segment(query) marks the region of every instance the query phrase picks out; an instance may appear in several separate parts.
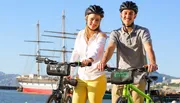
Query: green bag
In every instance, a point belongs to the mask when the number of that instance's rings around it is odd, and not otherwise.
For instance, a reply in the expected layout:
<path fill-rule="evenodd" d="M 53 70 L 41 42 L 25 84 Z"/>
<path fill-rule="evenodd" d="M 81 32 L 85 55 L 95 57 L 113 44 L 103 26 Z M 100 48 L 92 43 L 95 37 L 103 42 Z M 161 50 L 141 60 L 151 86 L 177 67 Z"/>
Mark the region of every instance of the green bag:
<path fill-rule="evenodd" d="M 128 84 L 133 83 L 133 71 L 131 70 L 123 69 L 119 69 L 117 70 L 112 72 L 111 75 L 111 83 L 114 84 L 119 84 L 117 85 L 124 84 Z"/>

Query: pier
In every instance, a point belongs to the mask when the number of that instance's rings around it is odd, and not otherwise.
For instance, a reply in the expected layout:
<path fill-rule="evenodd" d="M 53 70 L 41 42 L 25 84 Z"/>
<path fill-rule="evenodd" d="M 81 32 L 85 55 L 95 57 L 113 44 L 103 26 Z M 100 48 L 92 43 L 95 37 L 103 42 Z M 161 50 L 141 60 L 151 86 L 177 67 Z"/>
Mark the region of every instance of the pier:
<path fill-rule="evenodd" d="M 18 88 L 18 86 L 0 86 L 0 89 L 7 90 L 17 90 Z"/>

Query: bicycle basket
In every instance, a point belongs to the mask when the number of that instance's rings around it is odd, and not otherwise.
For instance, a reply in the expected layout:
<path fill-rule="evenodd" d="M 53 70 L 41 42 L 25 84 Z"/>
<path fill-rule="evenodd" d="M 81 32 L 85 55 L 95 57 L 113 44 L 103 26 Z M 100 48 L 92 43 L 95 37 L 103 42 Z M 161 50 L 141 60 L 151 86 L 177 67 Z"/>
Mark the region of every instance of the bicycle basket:
<path fill-rule="evenodd" d="M 51 64 L 47 64 L 46 70 L 47 68 L 47 73 L 48 75 L 61 76 L 68 76 L 70 73 L 70 65 L 66 64 L 59 64 L 53 65 Z"/>
<path fill-rule="evenodd" d="M 123 69 L 119 69 L 117 70 L 112 72 L 111 75 L 111 83 L 114 84 L 128 84 L 133 83 L 133 71 L 131 70 Z"/>

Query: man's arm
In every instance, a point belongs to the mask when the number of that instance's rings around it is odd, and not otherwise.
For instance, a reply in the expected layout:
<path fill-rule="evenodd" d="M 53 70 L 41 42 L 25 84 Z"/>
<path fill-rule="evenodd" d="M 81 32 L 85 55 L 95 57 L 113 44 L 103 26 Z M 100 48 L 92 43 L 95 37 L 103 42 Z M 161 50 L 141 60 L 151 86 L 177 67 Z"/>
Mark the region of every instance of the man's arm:
<path fill-rule="evenodd" d="M 106 63 L 110 60 L 112 56 L 116 46 L 115 42 L 114 42 L 110 40 L 110 41 L 107 48 L 106 49 L 106 50 L 101 61 L 97 66 L 97 68 L 101 71 L 105 70 L 104 69 L 104 66 L 106 66 Z"/>
<path fill-rule="evenodd" d="M 148 67 L 148 71 L 151 72 L 156 71 L 158 68 L 156 63 L 156 59 L 155 54 L 153 49 L 152 44 L 151 42 L 147 42 L 143 44 L 145 45 L 144 46 L 145 50 L 147 53 L 148 58 L 150 63 L 149 63 Z"/>
<path fill-rule="evenodd" d="M 82 62 L 82 66 L 87 66 L 88 64 L 93 62 L 99 60 L 100 53 L 101 54 L 103 54 L 104 50 L 105 42 L 106 44 L 106 39 L 107 37 L 105 33 L 100 32 L 98 35 L 99 35 L 98 38 L 98 39 L 95 46 L 90 50 L 92 51 L 88 53 L 87 58 L 88 59 L 84 59 Z"/>

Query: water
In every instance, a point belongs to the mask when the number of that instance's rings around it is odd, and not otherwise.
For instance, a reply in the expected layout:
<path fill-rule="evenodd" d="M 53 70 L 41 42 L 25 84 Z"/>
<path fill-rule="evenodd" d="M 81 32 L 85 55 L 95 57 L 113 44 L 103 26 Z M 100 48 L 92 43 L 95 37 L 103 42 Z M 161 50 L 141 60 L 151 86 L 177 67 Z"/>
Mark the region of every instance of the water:
<path fill-rule="evenodd" d="M 18 92 L 15 90 L 0 90 L 0 103 L 45 103 L 47 98 L 48 98 L 48 95 L 44 95 L 28 94 L 20 92 Z M 111 100 L 103 100 L 103 103 L 111 103 Z"/>

